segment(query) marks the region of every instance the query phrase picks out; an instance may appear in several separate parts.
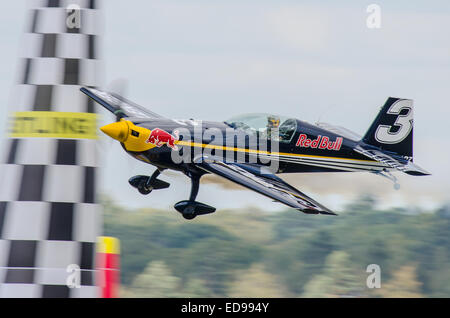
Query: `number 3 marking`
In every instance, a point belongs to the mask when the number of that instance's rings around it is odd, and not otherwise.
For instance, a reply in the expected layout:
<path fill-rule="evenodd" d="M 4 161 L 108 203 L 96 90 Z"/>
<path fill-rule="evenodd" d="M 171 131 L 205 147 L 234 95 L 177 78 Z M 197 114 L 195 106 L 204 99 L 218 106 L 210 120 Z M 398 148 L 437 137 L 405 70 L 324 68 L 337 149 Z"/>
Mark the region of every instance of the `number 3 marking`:
<path fill-rule="evenodd" d="M 375 134 L 375 138 L 378 142 L 386 144 L 395 144 L 400 142 L 406 138 L 410 133 L 413 127 L 413 100 L 399 100 L 392 105 L 387 112 L 387 114 L 398 115 L 398 116 L 393 126 L 386 125 L 379 125 L 377 129 Z M 394 125 L 400 128 L 395 132 L 390 131 Z M 403 109 L 407 109 L 408 113 L 404 115 L 399 115 Z"/>

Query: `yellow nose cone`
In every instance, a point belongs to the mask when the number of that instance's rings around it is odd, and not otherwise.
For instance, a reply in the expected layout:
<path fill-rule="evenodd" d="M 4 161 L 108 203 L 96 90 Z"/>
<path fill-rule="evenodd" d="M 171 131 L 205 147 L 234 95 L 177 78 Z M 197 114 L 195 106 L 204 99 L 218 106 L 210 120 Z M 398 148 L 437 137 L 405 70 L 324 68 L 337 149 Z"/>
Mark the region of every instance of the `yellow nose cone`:
<path fill-rule="evenodd" d="M 120 122 L 115 122 L 104 126 L 100 128 L 102 132 L 114 139 L 117 140 L 121 142 L 125 142 L 127 140 L 129 132 L 128 124 L 124 121 L 118 121 Z"/>

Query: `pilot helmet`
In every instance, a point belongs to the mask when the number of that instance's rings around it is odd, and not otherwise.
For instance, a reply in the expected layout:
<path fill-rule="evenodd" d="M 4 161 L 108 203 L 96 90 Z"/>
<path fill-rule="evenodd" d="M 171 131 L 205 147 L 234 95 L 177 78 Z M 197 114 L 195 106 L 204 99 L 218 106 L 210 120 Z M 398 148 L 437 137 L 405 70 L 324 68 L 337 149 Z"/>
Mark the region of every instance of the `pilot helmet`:
<path fill-rule="evenodd" d="M 269 115 L 268 118 L 268 125 L 267 123 L 268 128 L 278 128 L 280 124 L 280 118 L 274 115 Z"/>

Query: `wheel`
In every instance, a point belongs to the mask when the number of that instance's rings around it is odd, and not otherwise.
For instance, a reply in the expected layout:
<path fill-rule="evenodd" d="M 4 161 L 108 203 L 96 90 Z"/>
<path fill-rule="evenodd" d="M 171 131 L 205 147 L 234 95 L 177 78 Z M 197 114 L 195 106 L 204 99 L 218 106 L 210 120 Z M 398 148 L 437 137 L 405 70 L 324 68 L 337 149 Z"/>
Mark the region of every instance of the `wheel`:
<path fill-rule="evenodd" d="M 195 206 L 193 205 L 187 205 L 184 209 L 182 213 L 182 214 L 184 218 L 189 220 L 193 219 L 198 215 L 195 212 Z"/>
<path fill-rule="evenodd" d="M 193 213 L 191 214 L 183 214 L 183 216 L 185 219 L 190 220 L 194 219 L 197 215 Z"/>
<path fill-rule="evenodd" d="M 152 190 L 151 186 L 150 188 L 147 188 L 146 185 L 146 180 L 142 180 L 138 186 L 138 190 L 141 194 L 145 195 L 149 194 Z"/>
<path fill-rule="evenodd" d="M 146 195 L 150 193 L 151 193 L 152 189 L 149 189 L 145 187 L 139 187 L 138 190 L 141 194 Z"/>

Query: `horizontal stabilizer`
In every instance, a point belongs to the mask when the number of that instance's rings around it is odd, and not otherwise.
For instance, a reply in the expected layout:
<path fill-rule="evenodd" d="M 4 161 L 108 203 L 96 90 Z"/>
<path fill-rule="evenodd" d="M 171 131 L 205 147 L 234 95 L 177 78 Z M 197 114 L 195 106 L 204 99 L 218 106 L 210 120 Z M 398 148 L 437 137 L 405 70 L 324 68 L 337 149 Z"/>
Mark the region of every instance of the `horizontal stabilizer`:
<path fill-rule="evenodd" d="M 426 171 L 417 165 L 412 162 L 412 161 L 400 156 L 392 154 L 388 154 L 380 150 L 366 147 L 359 145 L 353 150 L 371 159 L 384 164 L 388 166 L 393 169 L 401 171 L 411 175 L 430 175 L 430 173 Z"/>

